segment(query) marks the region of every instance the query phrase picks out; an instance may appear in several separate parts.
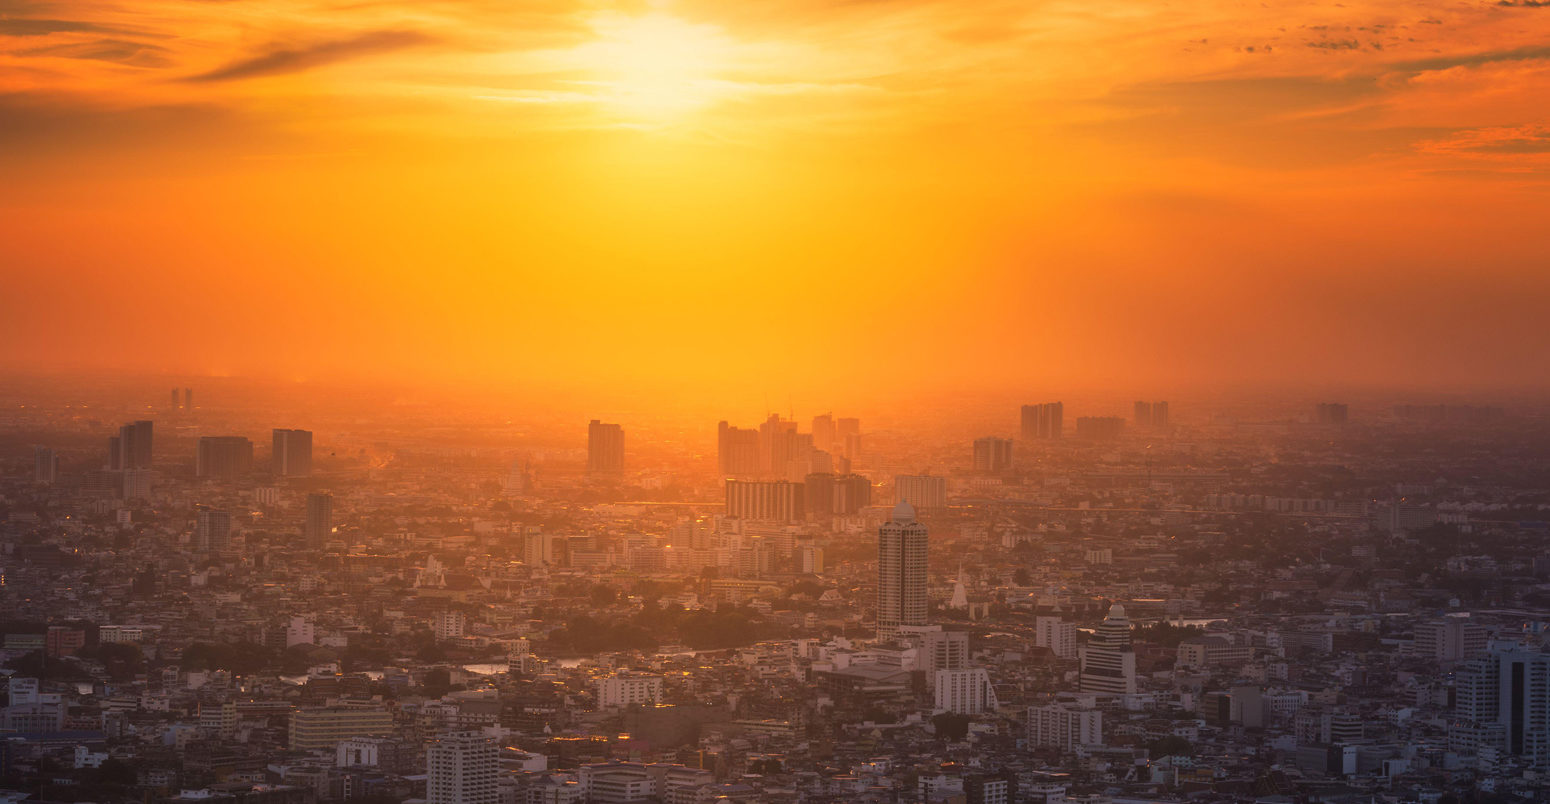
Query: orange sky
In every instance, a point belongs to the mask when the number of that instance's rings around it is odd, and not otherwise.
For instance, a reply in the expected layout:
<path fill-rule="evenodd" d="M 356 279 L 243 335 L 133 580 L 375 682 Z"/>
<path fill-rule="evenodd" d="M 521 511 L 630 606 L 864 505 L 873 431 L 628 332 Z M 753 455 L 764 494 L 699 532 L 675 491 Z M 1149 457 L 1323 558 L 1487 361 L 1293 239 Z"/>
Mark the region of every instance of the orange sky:
<path fill-rule="evenodd" d="M 0 0 L 0 366 L 289 376 L 393 377 L 584 389 L 634 383 L 657 392 L 774 394 L 911 382 L 938 388 L 1147 387 L 1273 382 L 1458 388 L 1550 385 L 1550 4 L 1519 2 L 1115 2 L 814 0 L 605 4 L 544 0 L 338 0 Z"/>

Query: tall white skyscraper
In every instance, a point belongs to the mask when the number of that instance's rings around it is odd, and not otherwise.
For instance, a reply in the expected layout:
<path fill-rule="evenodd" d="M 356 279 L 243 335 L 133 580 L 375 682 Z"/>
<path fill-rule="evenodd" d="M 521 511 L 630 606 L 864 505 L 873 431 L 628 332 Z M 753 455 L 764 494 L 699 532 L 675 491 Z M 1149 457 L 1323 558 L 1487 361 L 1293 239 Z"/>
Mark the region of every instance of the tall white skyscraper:
<path fill-rule="evenodd" d="M 927 528 L 916 521 L 914 509 L 907 500 L 900 500 L 893 510 L 891 521 L 880 526 L 878 546 L 879 579 L 877 597 L 877 635 L 879 639 L 892 639 L 901 627 L 925 625 L 927 620 Z"/>
<path fill-rule="evenodd" d="M 496 804 L 499 798 L 497 785 L 498 771 L 498 749 L 492 740 L 475 733 L 455 733 L 441 736 L 427 746 L 427 774 L 426 797 L 428 804 Z"/>
<path fill-rule="evenodd" d="M 1131 642 L 1131 627 L 1122 605 L 1115 602 L 1104 620 L 1080 651 L 1080 688 L 1082 692 L 1106 694 L 1132 694 L 1136 692 L 1136 659 Z"/>

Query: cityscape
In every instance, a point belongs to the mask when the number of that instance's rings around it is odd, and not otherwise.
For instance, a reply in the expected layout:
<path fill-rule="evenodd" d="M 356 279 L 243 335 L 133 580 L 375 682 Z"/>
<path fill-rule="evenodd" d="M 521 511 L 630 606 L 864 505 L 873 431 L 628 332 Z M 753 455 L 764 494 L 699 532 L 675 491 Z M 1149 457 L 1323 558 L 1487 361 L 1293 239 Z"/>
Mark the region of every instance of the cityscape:
<path fill-rule="evenodd" d="M 596 419 L 518 428 L 426 403 L 368 419 L 339 404 L 280 421 L 230 381 L 99 400 L 86 387 L 39 404 L 10 404 L 0 420 L 0 602 L 6 700 L 0 711 L 0 782 L 6 801 L 425 802 L 431 804 L 820 802 L 1535 801 L 1550 796 L 1550 526 L 1545 409 L 1472 404 L 1312 402 L 1245 417 L 1237 405 L 1156 400 L 1085 407 L 1053 400 L 974 412 L 929 432 L 834 412 L 682 426 Z"/>
<path fill-rule="evenodd" d="M 0 804 L 1550 804 L 1550 0 L 0 0 Z"/>

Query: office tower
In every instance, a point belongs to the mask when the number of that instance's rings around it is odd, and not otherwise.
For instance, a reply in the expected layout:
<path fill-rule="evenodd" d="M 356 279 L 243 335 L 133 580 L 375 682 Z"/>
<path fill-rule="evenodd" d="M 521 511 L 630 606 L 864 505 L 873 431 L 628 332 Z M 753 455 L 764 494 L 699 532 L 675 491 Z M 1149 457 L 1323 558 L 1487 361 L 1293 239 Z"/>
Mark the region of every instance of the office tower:
<path fill-rule="evenodd" d="M 111 437 L 109 445 L 109 469 L 113 471 L 132 469 L 150 468 L 152 461 L 152 440 L 153 422 L 142 420 L 121 427 L 117 436 Z"/>
<path fill-rule="evenodd" d="M 982 668 L 940 669 L 934 673 L 935 710 L 958 714 L 980 714 L 993 711 L 1000 705 L 986 669 Z"/>
<path fill-rule="evenodd" d="M 222 552 L 228 548 L 231 525 L 231 517 L 229 512 L 201 507 L 197 512 L 194 545 L 196 550 L 203 553 Z"/>
<path fill-rule="evenodd" d="M 1013 444 L 1011 439 L 995 437 L 985 437 L 974 440 L 972 460 L 973 471 L 980 473 L 998 473 L 1011 469 Z"/>
<path fill-rule="evenodd" d="M 1462 661 L 1484 652 L 1488 646 L 1488 634 L 1485 628 L 1463 617 L 1444 617 L 1431 621 L 1418 624 L 1415 629 L 1414 652 L 1418 658 L 1445 664 Z"/>
<path fill-rule="evenodd" d="M 153 471 L 149 469 L 125 469 L 119 473 L 120 481 L 120 496 L 125 499 L 148 499 L 151 495 Z"/>
<path fill-rule="evenodd" d="M 1139 427 L 1167 427 L 1169 416 L 1169 403 L 1165 401 L 1148 402 L 1144 401 L 1136 401 L 1134 405 L 1134 423 Z"/>
<path fill-rule="evenodd" d="M 196 459 L 196 476 L 203 478 L 233 479 L 249 474 L 252 468 L 253 448 L 252 442 L 248 438 L 237 436 L 204 436 L 198 440 Z"/>
<path fill-rule="evenodd" d="M 331 494 L 323 493 L 311 493 L 307 495 L 306 514 L 304 529 L 304 543 L 309 550 L 321 550 L 331 537 L 333 530 L 333 498 Z"/>
<path fill-rule="evenodd" d="M 858 458 L 862 453 L 862 436 L 859 418 L 848 417 L 836 419 L 834 437 L 843 457 L 850 460 Z"/>
<path fill-rule="evenodd" d="M 811 430 L 815 447 L 827 451 L 833 451 L 836 444 L 835 425 L 832 414 L 826 413 L 813 417 Z"/>
<path fill-rule="evenodd" d="M 927 624 L 927 528 L 916 520 L 914 507 L 902 498 L 894 508 L 891 520 L 879 528 L 878 553 L 879 579 L 877 597 L 877 638 L 892 639 L 902 626 L 921 626 Z"/>
<path fill-rule="evenodd" d="M 794 522 L 805 520 L 805 485 L 786 481 L 744 481 L 727 479 L 725 489 L 725 512 L 727 516 L 743 519 Z"/>
<path fill-rule="evenodd" d="M 1047 648 L 1058 657 L 1064 659 L 1076 658 L 1077 654 L 1075 624 L 1054 616 L 1037 616 L 1035 622 L 1035 646 Z"/>
<path fill-rule="evenodd" d="M 1348 421 L 1348 405 L 1343 403 L 1318 403 L 1315 407 L 1314 418 L 1315 422 L 1322 425 L 1345 425 Z"/>
<path fill-rule="evenodd" d="M 760 470 L 772 475 L 782 476 L 786 474 L 788 462 L 799 455 L 796 422 L 782 420 L 777 414 L 773 414 L 759 427 L 760 459 Z"/>
<path fill-rule="evenodd" d="M 1489 652 L 1466 663 L 1457 674 L 1456 714 L 1480 732 L 1493 731 L 1502 744 L 1498 747 L 1513 755 L 1531 757 L 1536 765 L 1550 762 L 1550 654 L 1516 644 L 1493 643 Z"/>
<path fill-rule="evenodd" d="M 34 446 L 34 452 L 35 466 L 34 479 L 37 484 L 51 485 L 56 482 L 58 474 L 58 457 L 56 452 L 51 448 L 40 446 Z"/>
<path fill-rule="evenodd" d="M 427 770 L 426 793 L 427 804 L 496 804 L 500 799 L 497 782 L 499 774 L 498 748 L 490 738 L 473 732 L 442 735 L 429 744 L 426 751 Z"/>
<path fill-rule="evenodd" d="M 725 420 L 718 424 L 718 471 L 724 476 L 747 476 L 760 474 L 760 434 L 757 430 L 730 426 Z"/>
<path fill-rule="evenodd" d="M 1122 417 L 1079 417 L 1076 421 L 1076 436 L 1080 439 L 1099 441 L 1117 439 L 1123 432 L 1125 421 Z"/>
<path fill-rule="evenodd" d="M 1106 694 L 1134 694 L 1136 690 L 1136 658 L 1131 645 L 1131 628 L 1122 605 L 1115 602 L 1104 620 L 1095 631 L 1092 637 L 1080 650 L 1080 688 L 1082 692 Z"/>
<path fill-rule="evenodd" d="M 1062 438 L 1063 426 L 1063 402 L 1051 402 L 1021 406 L 1021 438 L 1025 441 L 1057 439 Z"/>
<path fill-rule="evenodd" d="M 171 408 L 175 411 L 180 408 L 180 389 L 176 387 L 171 389 Z"/>
<path fill-rule="evenodd" d="M 272 473 L 278 476 L 297 477 L 310 475 L 312 467 L 312 431 L 297 429 L 274 429 L 272 433 Z"/>
<path fill-rule="evenodd" d="M 193 396 L 191 388 L 184 388 L 184 409 L 189 411 L 193 410 Z"/>
<path fill-rule="evenodd" d="M 624 433 L 620 425 L 604 423 L 596 419 L 589 421 L 588 432 L 588 453 L 587 474 L 592 475 L 621 475 L 624 470 Z"/>
<path fill-rule="evenodd" d="M 904 501 L 909 503 L 913 509 L 925 512 L 946 508 L 946 478 L 924 475 L 915 476 L 900 475 L 894 479 L 896 501 Z"/>

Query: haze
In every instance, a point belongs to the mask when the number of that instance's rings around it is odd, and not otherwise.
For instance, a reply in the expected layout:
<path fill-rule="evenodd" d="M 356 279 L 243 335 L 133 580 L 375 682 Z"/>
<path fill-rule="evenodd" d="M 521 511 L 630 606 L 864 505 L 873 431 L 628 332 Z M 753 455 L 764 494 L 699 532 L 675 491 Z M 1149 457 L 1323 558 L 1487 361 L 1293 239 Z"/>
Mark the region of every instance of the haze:
<path fill-rule="evenodd" d="M 434 383 L 589 394 L 635 389 L 755 407 L 836 395 L 1090 387 L 1182 389 L 1298 384 L 1427 389 L 1542 388 L 1547 377 L 1550 227 L 1543 226 L 1550 152 L 1550 10 L 1537 3 L 743 3 L 253 2 L 229 3 L 0 0 L 0 365 L 7 369 Z"/>

